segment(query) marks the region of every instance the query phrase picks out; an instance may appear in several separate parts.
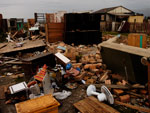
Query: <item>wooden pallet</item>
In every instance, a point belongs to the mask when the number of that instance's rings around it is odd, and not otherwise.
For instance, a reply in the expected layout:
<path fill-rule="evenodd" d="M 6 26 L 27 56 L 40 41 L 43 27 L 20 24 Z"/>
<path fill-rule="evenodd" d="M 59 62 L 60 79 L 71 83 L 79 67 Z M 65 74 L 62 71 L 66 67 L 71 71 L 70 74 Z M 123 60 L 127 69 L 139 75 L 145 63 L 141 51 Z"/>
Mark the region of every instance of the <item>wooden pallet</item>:
<path fill-rule="evenodd" d="M 89 97 L 74 104 L 75 107 L 82 113 L 120 113 L 118 111 L 111 107 L 103 103 L 98 101 L 95 97 L 91 96 L 92 97 Z"/>

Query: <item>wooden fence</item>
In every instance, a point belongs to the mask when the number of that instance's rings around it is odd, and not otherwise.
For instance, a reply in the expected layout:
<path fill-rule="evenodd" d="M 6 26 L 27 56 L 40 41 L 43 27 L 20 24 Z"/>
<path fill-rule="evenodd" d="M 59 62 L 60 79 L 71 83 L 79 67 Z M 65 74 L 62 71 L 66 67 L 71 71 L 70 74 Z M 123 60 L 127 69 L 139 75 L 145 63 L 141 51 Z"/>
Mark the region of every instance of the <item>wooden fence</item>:
<path fill-rule="evenodd" d="M 129 24 L 128 27 L 129 27 L 128 30 L 129 28 L 128 32 L 133 33 L 143 33 L 150 34 L 150 23 L 146 22 L 142 23 L 127 23 Z M 100 25 L 100 30 L 103 32 L 108 31 L 112 31 L 112 22 L 101 22 Z M 121 23 L 117 22 L 115 24 L 115 30 L 113 30 L 117 32 L 119 27 Z"/>
<path fill-rule="evenodd" d="M 150 34 L 150 23 L 146 22 L 142 23 L 129 23 L 130 26 L 129 31 L 129 32 L 138 33 L 143 33 Z"/>

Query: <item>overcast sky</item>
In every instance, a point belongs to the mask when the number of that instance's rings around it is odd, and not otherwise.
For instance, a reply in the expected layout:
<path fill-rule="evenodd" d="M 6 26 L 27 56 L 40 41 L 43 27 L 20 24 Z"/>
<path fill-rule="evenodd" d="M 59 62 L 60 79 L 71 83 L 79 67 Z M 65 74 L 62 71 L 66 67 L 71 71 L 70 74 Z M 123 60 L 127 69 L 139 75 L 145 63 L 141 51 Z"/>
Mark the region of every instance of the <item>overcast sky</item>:
<path fill-rule="evenodd" d="M 15 17 L 24 18 L 33 18 L 34 16 L 34 12 L 43 13 L 49 13 L 54 12 L 61 11 L 61 10 L 70 12 L 77 11 L 96 10 L 109 7 L 117 6 L 121 5 L 134 11 L 135 10 L 137 9 L 150 8 L 150 0 L 0 0 L 0 13 L 2 13 L 4 18 L 11 18 Z"/>

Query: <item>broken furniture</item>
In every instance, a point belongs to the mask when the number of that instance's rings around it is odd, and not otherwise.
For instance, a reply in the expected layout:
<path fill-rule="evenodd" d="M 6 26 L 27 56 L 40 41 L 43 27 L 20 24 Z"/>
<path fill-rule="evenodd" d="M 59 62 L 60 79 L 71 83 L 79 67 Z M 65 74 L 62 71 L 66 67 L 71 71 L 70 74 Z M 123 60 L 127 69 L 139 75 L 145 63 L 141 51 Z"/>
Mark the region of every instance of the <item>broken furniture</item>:
<path fill-rule="evenodd" d="M 103 63 L 107 65 L 108 69 L 112 70 L 114 72 L 112 73 L 117 73 L 121 75 L 125 78 L 125 80 L 130 82 L 137 83 L 144 85 L 147 83 L 147 74 L 148 76 L 147 66 L 144 66 L 141 62 L 141 58 L 144 57 L 149 57 L 150 55 L 149 49 L 142 48 L 126 45 L 116 43 L 116 40 L 120 37 L 115 37 L 113 38 L 108 40 L 100 44 L 101 48 L 101 53 L 103 61 Z"/>
<path fill-rule="evenodd" d="M 45 48 L 46 44 L 42 41 L 44 40 L 36 40 L 34 41 L 26 40 L 21 43 L 23 43 L 25 44 L 21 47 L 16 48 L 12 47 L 16 44 L 12 43 L 4 43 L 0 44 L 0 46 L 4 46 L 2 45 L 6 44 L 8 45 L 0 49 L 0 54 L 5 54 L 15 52 L 26 51 L 24 50 L 28 51 L 27 50 Z"/>
<path fill-rule="evenodd" d="M 30 80 L 32 76 L 36 74 L 37 68 L 43 66 L 45 64 L 50 67 L 52 68 L 55 67 L 56 64 L 55 57 L 52 53 L 48 52 L 49 53 L 45 53 L 35 56 L 36 57 L 31 57 L 26 59 L 22 59 L 22 60 L 25 64 L 24 63 L 23 68 L 25 72 L 25 77 L 28 82 Z"/>
<path fill-rule="evenodd" d="M 103 85 L 101 88 L 101 93 L 96 92 L 96 87 L 93 85 L 89 85 L 87 89 L 87 95 L 89 96 L 96 95 L 97 97 L 100 102 L 104 101 L 108 101 L 111 105 L 112 104 L 114 103 L 114 99 L 111 93 L 106 86 Z"/>
<path fill-rule="evenodd" d="M 51 95 L 49 94 L 50 95 L 41 96 L 37 98 L 29 100 L 15 104 L 17 113 L 38 113 L 36 112 L 41 113 L 58 113 L 58 106 L 60 105 L 58 101 Z"/>
<path fill-rule="evenodd" d="M 75 108 L 76 108 L 82 113 L 120 113 L 118 111 L 111 107 L 103 103 L 98 101 L 95 97 L 91 96 L 89 97 L 88 97 L 85 99 L 78 102 L 74 104 Z"/>

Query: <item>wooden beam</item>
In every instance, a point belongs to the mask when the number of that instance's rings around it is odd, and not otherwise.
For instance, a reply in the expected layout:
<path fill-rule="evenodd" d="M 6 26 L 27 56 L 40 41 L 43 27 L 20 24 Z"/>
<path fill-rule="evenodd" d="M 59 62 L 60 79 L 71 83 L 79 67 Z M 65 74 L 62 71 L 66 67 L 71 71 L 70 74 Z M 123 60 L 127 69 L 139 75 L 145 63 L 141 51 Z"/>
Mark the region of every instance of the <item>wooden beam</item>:
<path fill-rule="evenodd" d="M 137 106 L 125 103 L 119 101 L 115 101 L 115 104 L 122 105 L 130 108 L 133 109 L 137 110 L 141 112 L 145 112 L 150 113 L 150 109 Z"/>
<path fill-rule="evenodd" d="M 145 96 L 138 94 L 131 92 L 128 91 L 127 93 L 131 95 L 133 95 L 137 97 L 144 98 L 145 98 Z"/>
<path fill-rule="evenodd" d="M 146 87 L 142 85 L 138 86 L 129 86 L 119 85 L 109 84 L 111 85 L 107 84 L 92 84 L 94 85 L 98 88 L 102 88 L 100 87 L 104 85 L 109 88 L 120 89 L 144 89 Z M 87 84 L 86 86 L 88 86 Z"/>
<path fill-rule="evenodd" d="M 49 32 L 48 34 L 48 24 L 45 24 L 45 28 L 46 36 L 46 41 L 48 42 L 49 41 L 48 36 Z"/>

